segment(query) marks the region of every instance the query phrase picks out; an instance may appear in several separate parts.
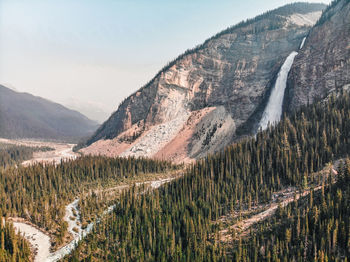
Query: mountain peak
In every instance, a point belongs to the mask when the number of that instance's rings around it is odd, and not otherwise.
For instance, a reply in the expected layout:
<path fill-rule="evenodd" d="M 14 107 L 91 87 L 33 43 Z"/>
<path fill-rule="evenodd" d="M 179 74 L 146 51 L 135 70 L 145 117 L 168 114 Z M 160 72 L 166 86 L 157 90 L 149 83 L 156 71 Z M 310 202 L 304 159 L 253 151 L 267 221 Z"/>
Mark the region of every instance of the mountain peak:
<path fill-rule="evenodd" d="M 291 52 L 298 49 L 302 40 L 319 17 L 325 5 L 320 4 L 294 3 L 276 9 L 228 28 L 222 31 L 195 48 L 187 51 L 162 69 L 151 81 L 122 102 L 118 109 L 96 132 L 87 142 L 88 148 L 82 149 L 83 153 L 129 156 L 150 156 L 177 161 L 188 160 L 204 156 L 207 152 L 215 152 L 240 137 L 243 129 L 248 127 L 251 132 L 243 132 L 244 136 L 250 133 L 258 126 L 250 126 L 249 120 L 259 117 L 273 83 L 272 81 L 284 60 Z"/>

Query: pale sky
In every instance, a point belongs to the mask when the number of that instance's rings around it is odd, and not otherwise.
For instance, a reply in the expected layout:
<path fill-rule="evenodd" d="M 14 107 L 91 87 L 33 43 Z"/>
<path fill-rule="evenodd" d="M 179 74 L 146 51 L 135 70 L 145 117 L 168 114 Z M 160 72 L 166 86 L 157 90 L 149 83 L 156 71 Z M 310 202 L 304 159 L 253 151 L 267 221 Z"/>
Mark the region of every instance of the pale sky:
<path fill-rule="evenodd" d="M 22 92 L 28 92 L 67 105 L 78 108 L 92 118 L 98 118 L 89 111 L 103 110 L 109 114 L 116 109 L 120 102 L 147 82 L 168 62 L 186 50 L 195 46 L 220 31 L 243 20 L 294 1 L 284 0 L 155 0 L 0 0 L 0 83 Z M 330 0 L 317 0 L 308 2 L 323 2 L 329 4 Z"/>

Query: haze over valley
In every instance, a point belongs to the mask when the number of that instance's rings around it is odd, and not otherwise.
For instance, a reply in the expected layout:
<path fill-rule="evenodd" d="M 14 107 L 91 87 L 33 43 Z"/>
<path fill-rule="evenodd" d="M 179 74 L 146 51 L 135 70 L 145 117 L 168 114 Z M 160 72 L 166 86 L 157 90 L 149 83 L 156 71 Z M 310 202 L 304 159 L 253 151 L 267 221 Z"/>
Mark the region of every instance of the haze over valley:
<path fill-rule="evenodd" d="M 349 261 L 350 250 L 350 0 L 318 1 L 292 3 L 284 0 L 260 1 L 144 1 L 44 1 L 0 0 L 0 261 L 232 261 Z"/>

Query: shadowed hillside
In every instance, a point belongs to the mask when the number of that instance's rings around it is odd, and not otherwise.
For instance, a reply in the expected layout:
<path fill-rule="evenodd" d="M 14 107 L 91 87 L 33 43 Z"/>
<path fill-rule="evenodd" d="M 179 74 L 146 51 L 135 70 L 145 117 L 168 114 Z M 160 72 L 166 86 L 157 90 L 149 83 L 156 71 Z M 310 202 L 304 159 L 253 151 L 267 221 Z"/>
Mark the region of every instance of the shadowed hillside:
<path fill-rule="evenodd" d="M 97 123 L 89 119 L 78 112 L 66 108 L 61 105 L 36 96 L 31 95 L 27 93 L 19 93 L 0 85 L 0 137 L 13 138 L 39 138 L 65 140 L 75 140 L 91 134 L 97 127 Z"/>

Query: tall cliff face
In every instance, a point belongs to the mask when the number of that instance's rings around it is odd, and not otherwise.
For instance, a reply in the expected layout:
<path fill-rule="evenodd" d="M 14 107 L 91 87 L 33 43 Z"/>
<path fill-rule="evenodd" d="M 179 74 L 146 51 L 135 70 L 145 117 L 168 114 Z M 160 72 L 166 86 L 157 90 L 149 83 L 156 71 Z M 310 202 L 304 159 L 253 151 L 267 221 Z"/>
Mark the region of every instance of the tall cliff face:
<path fill-rule="evenodd" d="M 350 0 L 337 0 L 326 10 L 317 24 L 310 32 L 306 40 L 303 48 L 299 53 L 295 60 L 288 79 L 288 85 L 285 96 L 286 111 L 290 111 L 295 110 L 302 105 L 316 101 L 325 97 L 330 93 L 346 87 L 350 82 Z"/>
<path fill-rule="evenodd" d="M 87 142 L 88 147 L 81 150 L 85 153 L 113 155 L 121 155 L 150 156 L 180 161 L 201 157 L 207 153 L 216 151 L 235 140 L 238 136 L 250 134 L 256 129 L 275 77 L 282 63 L 291 52 L 298 49 L 303 39 L 320 16 L 324 5 L 299 3 L 282 7 L 251 20 L 228 29 L 211 38 L 198 48 L 187 52 L 166 67 L 148 84 L 126 99 L 113 114 Z"/>

